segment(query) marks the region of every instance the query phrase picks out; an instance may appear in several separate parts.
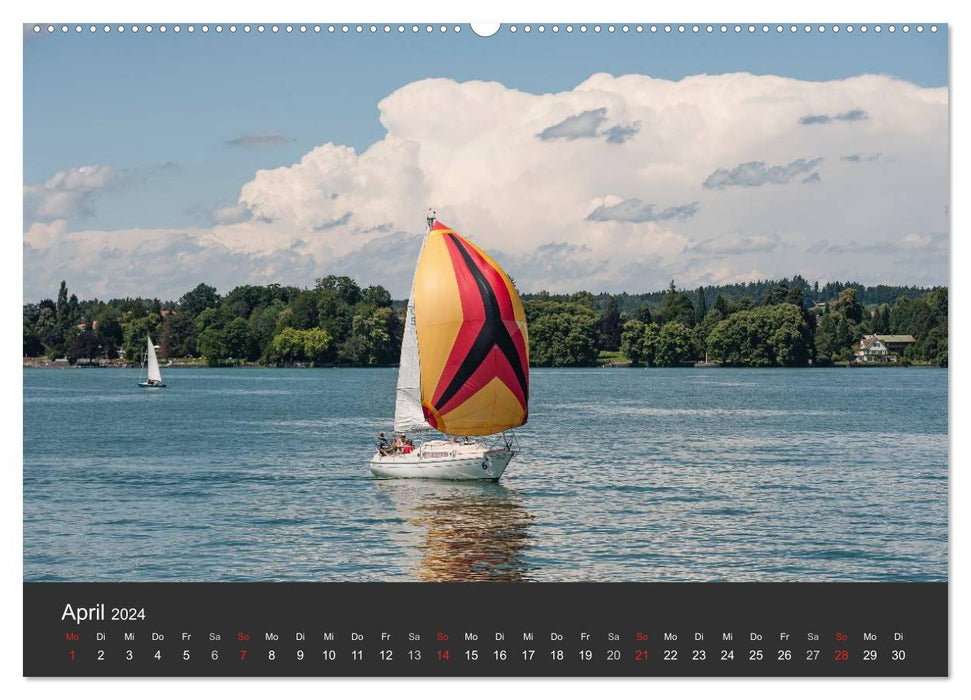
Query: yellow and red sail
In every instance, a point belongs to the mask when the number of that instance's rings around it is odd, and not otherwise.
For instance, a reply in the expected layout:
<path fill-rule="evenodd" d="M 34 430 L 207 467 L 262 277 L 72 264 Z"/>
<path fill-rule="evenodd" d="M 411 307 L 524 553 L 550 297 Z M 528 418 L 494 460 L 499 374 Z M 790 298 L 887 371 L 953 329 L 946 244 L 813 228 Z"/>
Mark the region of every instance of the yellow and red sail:
<path fill-rule="evenodd" d="M 491 257 L 450 228 L 436 221 L 430 228 L 418 262 L 412 295 L 414 329 L 416 333 L 420 375 L 420 400 L 425 420 L 432 428 L 448 434 L 462 436 L 488 435 L 525 424 L 528 414 L 529 375 L 527 325 L 521 301 L 509 277 Z"/>

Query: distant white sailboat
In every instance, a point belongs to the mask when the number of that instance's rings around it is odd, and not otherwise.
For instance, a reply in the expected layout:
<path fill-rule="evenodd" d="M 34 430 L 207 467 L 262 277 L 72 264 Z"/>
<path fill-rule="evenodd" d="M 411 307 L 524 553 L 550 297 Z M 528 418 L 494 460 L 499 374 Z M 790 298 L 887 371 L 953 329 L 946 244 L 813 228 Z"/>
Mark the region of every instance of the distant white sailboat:
<path fill-rule="evenodd" d="M 395 447 L 381 442 L 369 465 L 374 475 L 385 478 L 419 478 L 498 481 L 516 451 L 515 438 L 505 432 L 526 423 L 528 412 L 528 344 L 526 322 L 522 304 L 511 280 L 493 259 L 458 233 L 437 221 L 430 211 L 426 236 L 419 258 L 407 308 L 398 379 L 394 429 L 398 436 L 437 429 L 449 439 L 430 439 L 416 446 L 409 443 Z M 490 445 L 476 440 L 476 436 L 497 435 Z"/>
<path fill-rule="evenodd" d="M 140 379 L 138 383 L 138 387 L 149 388 L 157 388 L 167 386 L 163 383 L 154 344 L 148 336 L 146 353 L 143 357 L 142 368 L 146 373 L 145 379 Z"/>

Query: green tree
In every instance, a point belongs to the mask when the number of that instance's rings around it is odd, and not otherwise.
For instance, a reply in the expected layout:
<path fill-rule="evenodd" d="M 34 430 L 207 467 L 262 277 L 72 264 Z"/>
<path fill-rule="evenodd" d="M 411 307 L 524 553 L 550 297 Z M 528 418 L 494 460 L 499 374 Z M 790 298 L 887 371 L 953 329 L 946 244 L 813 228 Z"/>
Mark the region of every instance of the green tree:
<path fill-rule="evenodd" d="M 100 359 L 110 359 L 116 356 L 116 348 L 112 341 L 103 337 L 98 331 L 89 328 L 82 331 L 74 337 L 67 354 L 68 360 L 73 364 L 82 359 L 89 361 Z"/>
<path fill-rule="evenodd" d="M 713 306 L 713 309 L 719 312 L 723 318 L 727 318 L 732 311 L 730 304 L 726 298 L 722 294 L 718 294 L 715 299 Z"/>
<path fill-rule="evenodd" d="M 635 365 L 640 364 L 644 356 L 643 349 L 643 344 L 646 324 L 638 320 L 634 319 L 626 322 L 621 333 L 620 352 Z"/>
<path fill-rule="evenodd" d="M 196 325 L 194 319 L 186 312 L 174 312 L 168 314 L 163 321 L 159 341 L 161 356 L 166 357 L 184 357 L 195 356 L 197 352 L 197 340 L 195 331 Z"/>
<path fill-rule="evenodd" d="M 268 356 L 272 362 L 282 362 L 288 364 L 298 360 L 303 359 L 305 350 L 304 336 L 299 330 L 289 327 L 287 327 L 274 337 L 267 352 Z"/>
<path fill-rule="evenodd" d="M 217 308 L 211 307 L 204 310 L 197 315 L 194 321 L 196 335 L 199 335 L 206 330 L 212 328 L 217 329 L 221 329 L 224 324 L 224 321 Z"/>
<path fill-rule="evenodd" d="M 340 349 L 338 357 L 341 361 L 362 365 L 387 364 L 395 360 L 400 346 L 400 336 L 397 329 L 397 317 L 389 307 L 372 308 L 365 306 L 354 316 L 350 333 Z"/>
<path fill-rule="evenodd" d="M 717 359 L 727 364 L 743 366 L 746 362 L 745 350 L 747 346 L 747 340 L 742 321 L 737 315 L 732 315 L 716 324 L 707 337 L 706 344 L 710 359 Z"/>
<path fill-rule="evenodd" d="M 937 347 L 937 354 L 935 358 L 936 363 L 943 367 L 948 367 L 948 337 L 945 335 Z"/>
<path fill-rule="evenodd" d="M 315 289 L 320 290 L 327 290 L 334 291 L 339 299 L 349 306 L 354 306 L 361 300 L 361 289 L 352 278 L 345 276 L 337 276 L 331 275 L 326 277 L 317 279 Z"/>
<path fill-rule="evenodd" d="M 710 356 L 729 364 L 753 366 L 800 366 L 808 364 L 813 352 L 814 332 L 802 310 L 793 304 L 782 303 L 738 312 L 717 323 L 708 336 L 707 347 Z"/>
<path fill-rule="evenodd" d="M 838 360 L 843 361 L 848 361 L 852 356 L 852 347 L 854 339 L 854 333 L 853 328 L 848 320 L 845 316 L 837 314 L 834 340 L 836 345 L 837 350 L 835 354 Z"/>
<path fill-rule="evenodd" d="M 65 281 L 61 281 L 55 307 L 55 319 L 53 325 L 49 327 L 41 339 L 44 345 L 48 347 L 49 354 L 53 357 L 61 357 L 66 355 L 71 342 L 77 333 L 77 329 L 71 330 L 75 323 L 75 313 L 77 305 L 77 299 L 73 296 L 73 305 L 68 294 L 68 289 Z"/>
<path fill-rule="evenodd" d="M 707 351 L 707 340 L 709 335 L 716 325 L 726 317 L 716 308 L 711 308 L 705 315 L 701 322 L 696 325 L 693 330 L 693 339 L 696 356 L 700 357 L 705 355 Z"/>
<path fill-rule="evenodd" d="M 925 334 L 918 342 L 916 346 L 917 352 L 917 359 L 922 362 L 929 362 L 939 364 L 943 366 L 947 365 L 947 331 L 946 327 L 936 326 Z"/>
<path fill-rule="evenodd" d="M 277 315 L 274 335 L 276 335 L 286 328 L 294 328 L 294 323 L 292 322 L 293 314 L 292 310 L 289 306 L 285 308 Z"/>
<path fill-rule="evenodd" d="M 645 303 L 640 305 L 637 310 L 635 319 L 645 324 L 650 324 L 653 320 L 651 311 L 649 306 Z"/>
<path fill-rule="evenodd" d="M 256 358 L 266 359 L 266 353 L 277 332 L 277 326 L 279 319 L 285 308 L 284 302 L 275 299 L 269 306 L 255 308 L 249 318 L 250 332 L 256 346 Z"/>
<path fill-rule="evenodd" d="M 308 360 L 316 363 L 325 361 L 327 357 L 331 340 L 329 336 L 325 330 L 318 328 L 314 328 L 300 332 L 303 337 L 303 357 Z"/>
<path fill-rule="evenodd" d="M 874 329 L 877 334 L 889 334 L 891 326 L 890 317 L 890 306 L 887 304 L 883 304 L 878 308 L 874 322 Z"/>
<path fill-rule="evenodd" d="M 62 280 L 60 284 L 59 291 L 57 296 L 56 309 L 57 319 L 59 323 L 70 323 L 69 311 L 68 292 L 66 281 Z"/>
<path fill-rule="evenodd" d="M 708 311 L 707 306 L 704 288 L 700 285 L 696 291 L 696 298 L 694 306 L 695 314 L 695 325 L 700 324 L 704 319 Z"/>
<path fill-rule="evenodd" d="M 656 366 L 671 367 L 679 365 L 694 358 L 694 345 L 692 333 L 688 326 L 678 321 L 672 321 L 661 326 L 656 342 L 653 362 Z"/>
<path fill-rule="evenodd" d="M 43 352 L 43 345 L 38 334 L 28 320 L 24 318 L 23 323 L 23 355 L 26 357 L 35 357 L 39 355 Z"/>
<path fill-rule="evenodd" d="M 835 303 L 833 305 L 834 312 L 843 317 L 849 323 L 859 324 L 862 319 L 863 315 L 863 308 L 857 301 L 857 290 L 852 287 L 847 287 L 840 292 Z"/>
<path fill-rule="evenodd" d="M 361 294 L 361 301 L 366 304 L 373 307 L 391 307 L 392 300 L 390 293 L 382 286 L 381 285 L 370 286 L 364 289 Z"/>
<path fill-rule="evenodd" d="M 290 305 L 292 313 L 292 323 L 295 328 L 303 330 L 318 326 L 318 295 L 316 291 L 304 291 L 298 295 Z"/>
<path fill-rule="evenodd" d="M 120 320 L 120 312 L 114 307 L 106 305 L 97 312 L 94 317 L 94 322 L 97 326 L 97 330 L 106 340 L 110 340 L 116 347 L 122 345 L 124 338 L 123 329 Z"/>
<path fill-rule="evenodd" d="M 948 317 L 948 302 L 949 293 L 947 287 L 941 287 L 924 296 L 926 301 L 933 309 L 936 313 L 936 317 L 942 321 L 946 321 Z"/>
<path fill-rule="evenodd" d="M 733 311 L 737 312 L 740 311 L 746 311 L 754 309 L 756 306 L 755 302 L 749 297 L 741 297 L 734 303 L 733 307 Z"/>
<path fill-rule="evenodd" d="M 324 287 L 319 289 L 317 306 L 319 326 L 327 331 L 330 337 L 341 343 L 345 341 L 350 333 L 353 322 L 354 309 L 335 288 Z"/>
<path fill-rule="evenodd" d="M 620 347 L 623 321 L 615 299 L 613 296 L 608 296 L 607 304 L 601 317 L 600 324 L 600 349 L 610 351 L 617 351 Z"/>
<path fill-rule="evenodd" d="M 864 309 L 857 301 L 857 290 L 853 287 L 844 287 L 838 293 L 837 299 L 831 304 L 827 303 L 822 313 L 818 326 L 813 328 L 815 337 L 813 348 L 816 362 L 823 364 L 842 361 L 848 361 L 852 359 L 855 345 L 865 332 L 875 327 L 876 321 L 870 319 L 864 320 Z M 812 316 L 803 309 L 803 313 L 811 325 Z"/>
<path fill-rule="evenodd" d="M 916 306 L 916 302 L 905 296 L 899 297 L 890 312 L 890 325 L 892 334 L 905 334 L 910 333 L 913 328 L 913 317 Z"/>
<path fill-rule="evenodd" d="M 249 318 L 256 309 L 265 307 L 278 303 L 284 306 L 295 298 L 302 291 L 294 287 L 284 287 L 275 283 L 264 286 L 250 285 L 242 285 L 235 288 L 223 298 L 222 303 L 231 308 L 236 316 Z"/>
<path fill-rule="evenodd" d="M 199 284 L 192 290 L 184 294 L 179 300 L 178 305 L 181 310 L 193 316 L 196 316 L 206 309 L 217 307 L 220 298 L 215 288 L 205 284 Z"/>
<path fill-rule="evenodd" d="M 593 309 L 595 306 L 595 301 L 594 297 L 590 292 L 583 290 L 570 295 L 569 300 L 570 302 L 582 305 Z"/>
<path fill-rule="evenodd" d="M 787 280 L 782 280 L 777 284 L 768 288 L 766 292 L 763 305 L 768 306 L 783 303 L 787 301 L 790 290 Z"/>
<path fill-rule="evenodd" d="M 149 336 L 153 339 L 153 343 L 158 341 L 161 318 L 156 315 L 146 315 L 130 321 L 124 327 L 123 349 L 126 361 L 139 363 L 146 348 L 146 341 Z"/>
<path fill-rule="evenodd" d="M 535 366 L 591 366 L 595 364 L 599 351 L 599 316 L 592 307 L 580 302 L 565 302 L 541 300 L 531 300 L 524 303 L 529 330 L 530 363 Z"/>
<path fill-rule="evenodd" d="M 659 366 L 657 362 L 657 353 L 660 334 L 660 327 L 657 323 L 645 324 L 641 346 L 641 353 L 644 363 L 648 366 Z"/>
<path fill-rule="evenodd" d="M 695 309 L 688 294 L 678 291 L 672 279 L 667 292 L 663 298 L 661 308 L 654 317 L 662 326 L 670 322 L 677 321 L 688 327 L 693 326 L 695 321 Z"/>
<path fill-rule="evenodd" d="M 319 328 L 306 329 L 302 330 L 287 327 L 274 337 L 267 351 L 267 355 L 271 362 L 290 364 L 297 361 L 322 362 L 327 357 L 331 340 L 327 332 Z"/>
<path fill-rule="evenodd" d="M 836 317 L 832 314 L 824 314 L 821 318 L 815 334 L 815 345 L 817 362 L 821 364 L 830 364 L 839 359 L 840 349 L 836 341 Z"/>
<path fill-rule="evenodd" d="M 801 309 L 805 307 L 805 302 L 803 290 L 800 286 L 790 286 L 786 297 L 783 301 L 794 305 Z"/>
<path fill-rule="evenodd" d="M 214 366 L 225 360 L 230 356 L 227 344 L 226 334 L 224 330 L 211 325 L 201 332 L 198 336 L 197 344 L 199 353 L 206 359 L 209 364 Z"/>
<path fill-rule="evenodd" d="M 64 337 L 58 333 L 57 328 L 56 312 L 53 307 L 45 307 L 40 309 L 35 326 L 35 331 L 45 349 L 45 354 L 52 358 L 59 357 L 59 346 Z"/>
<path fill-rule="evenodd" d="M 225 344 L 225 349 L 226 357 L 234 359 L 238 361 L 244 361 L 250 358 L 254 353 L 252 346 L 252 338 L 247 320 L 243 318 L 236 318 L 227 324 L 222 332 Z"/>

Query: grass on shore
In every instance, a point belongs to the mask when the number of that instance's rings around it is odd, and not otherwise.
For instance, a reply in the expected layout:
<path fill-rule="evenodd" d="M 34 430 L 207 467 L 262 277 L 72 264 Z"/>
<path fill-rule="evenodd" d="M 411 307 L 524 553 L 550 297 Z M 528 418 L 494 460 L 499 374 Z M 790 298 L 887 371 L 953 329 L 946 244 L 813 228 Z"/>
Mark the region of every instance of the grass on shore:
<path fill-rule="evenodd" d="M 619 351 L 610 351 L 600 350 L 597 360 L 598 366 L 629 366 L 632 362 Z"/>

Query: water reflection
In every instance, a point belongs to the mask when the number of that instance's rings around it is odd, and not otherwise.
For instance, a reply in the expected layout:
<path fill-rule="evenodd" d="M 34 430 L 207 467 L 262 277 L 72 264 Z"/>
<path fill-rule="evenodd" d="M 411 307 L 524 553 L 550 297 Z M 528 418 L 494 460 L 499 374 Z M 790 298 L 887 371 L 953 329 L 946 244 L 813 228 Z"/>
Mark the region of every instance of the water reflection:
<path fill-rule="evenodd" d="M 413 569 L 416 580 L 427 582 L 524 581 L 530 579 L 530 568 L 526 562 L 525 551 L 530 541 L 529 528 L 534 517 L 524 508 L 522 497 L 516 492 L 496 483 L 375 480 L 379 492 L 391 499 L 397 512 L 420 532 Z"/>

